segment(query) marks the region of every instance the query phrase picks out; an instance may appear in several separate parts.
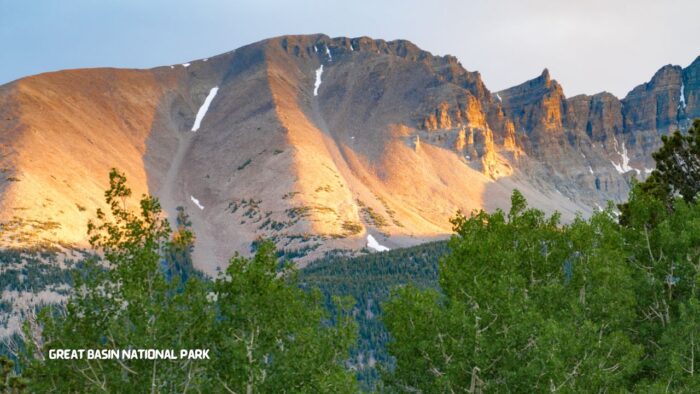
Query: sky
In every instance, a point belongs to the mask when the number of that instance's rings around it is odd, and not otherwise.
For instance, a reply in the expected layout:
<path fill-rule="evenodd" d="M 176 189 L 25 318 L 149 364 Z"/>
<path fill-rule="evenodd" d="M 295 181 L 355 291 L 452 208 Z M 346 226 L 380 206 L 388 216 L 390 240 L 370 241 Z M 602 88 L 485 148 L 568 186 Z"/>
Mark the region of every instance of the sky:
<path fill-rule="evenodd" d="M 410 40 L 423 49 L 439 55 L 454 54 L 467 70 L 480 72 L 488 88 L 497 91 L 537 77 L 546 66 L 553 78 L 561 83 L 567 96 L 607 91 L 622 97 L 636 85 L 648 81 L 659 68 L 667 64 L 689 65 L 700 53 L 700 0 L 461 0 L 300 0 L 282 1 L 260 0 L 197 1 L 163 0 L 0 0 L 0 85 L 31 74 L 70 68 L 105 67 L 147 68 L 213 56 L 265 38 L 287 34 L 324 33 L 332 37 L 339 36 Z"/>

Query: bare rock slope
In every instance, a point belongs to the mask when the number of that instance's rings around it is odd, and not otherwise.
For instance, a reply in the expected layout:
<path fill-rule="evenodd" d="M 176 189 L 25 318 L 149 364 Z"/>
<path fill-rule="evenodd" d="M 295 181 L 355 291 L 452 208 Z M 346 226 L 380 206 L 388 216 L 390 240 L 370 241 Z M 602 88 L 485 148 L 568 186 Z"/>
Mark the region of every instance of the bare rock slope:
<path fill-rule="evenodd" d="M 191 216 L 197 236 L 195 256 L 197 266 L 213 273 L 235 251 L 247 253 L 255 239 L 268 236 L 302 263 L 331 249 L 357 250 L 367 245 L 368 236 L 387 247 L 400 247 L 447 235 L 451 229 L 449 219 L 459 210 L 507 208 L 511 189 L 520 188 L 535 207 L 563 212 L 565 220 L 626 196 L 632 175 L 643 177 L 653 165 L 649 155 L 658 145 L 658 136 L 678 127 L 687 127 L 689 118 L 700 115 L 700 61 L 686 68 L 666 66 L 648 83 L 639 86 L 622 101 L 607 93 L 566 98 L 562 87 L 546 72 L 531 81 L 495 94 L 487 89 L 477 72 L 467 72 L 453 56 L 433 56 L 409 42 L 307 35 L 277 37 L 210 58 L 147 70 L 88 69 L 41 74 L 0 86 L 0 213 L 3 246 L 40 242 L 85 246 L 85 226 L 101 203 L 110 167 L 125 171 L 136 194 L 149 193 L 159 196 L 169 216 L 183 205 Z"/>

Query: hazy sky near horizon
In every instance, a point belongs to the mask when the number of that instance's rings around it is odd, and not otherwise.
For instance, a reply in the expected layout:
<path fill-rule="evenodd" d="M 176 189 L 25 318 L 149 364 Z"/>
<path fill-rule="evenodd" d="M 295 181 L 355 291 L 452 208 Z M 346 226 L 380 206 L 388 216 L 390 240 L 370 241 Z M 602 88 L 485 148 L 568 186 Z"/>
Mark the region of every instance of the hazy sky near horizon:
<path fill-rule="evenodd" d="M 163 0 L 0 0 L 0 85 L 27 75 L 59 69 L 109 66 L 114 67 L 145 68 L 178 63 L 219 54 L 262 39 L 285 34 L 325 33 L 331 36 L 367 36 L 389 40 L 404 38 L 435 54 L 454 54 L 466 69 L 479 71 L 490 90 L 497 91 L 535 77 L 546 67 L 563 86 L 567 96 L 583 93 L 591 94 L 606 90 L 621 98 L 636 85 L 648 81 L 661 66 L 668 64 L 689 65 L 700 53 L 700 0 L 629 0 L 434 0 L 430 1 L 412 0 L 304 0 L 282 1 L 261 0 L 197 1 Z"/>

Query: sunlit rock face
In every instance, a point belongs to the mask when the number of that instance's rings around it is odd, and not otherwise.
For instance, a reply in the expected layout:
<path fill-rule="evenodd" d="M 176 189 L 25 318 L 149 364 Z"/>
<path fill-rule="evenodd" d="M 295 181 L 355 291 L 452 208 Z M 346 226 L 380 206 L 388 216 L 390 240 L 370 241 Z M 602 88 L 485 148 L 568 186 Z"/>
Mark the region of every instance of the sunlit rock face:
<path fill-rule="evenodd" d="M 658 137 L 678 127 L 685 128 L 693 116 L 699 116 L 700 62 L 685 68 L 667 66 L 621 101 L 608 93 L 567 98 L 563 87 L 545 70 L 539 77 L 501 92 L 490 92 L 477 72 L 467 71 L 453 56 L 435 56 L 404 40 L 395 41 L 309 35 L 276 37 L 210 58 L 145 70 L 96 69 L 63 71 L 28 77 L 0 87 L 0 132 L 1 148 L 0 219 L 4 223 L 1 242 L 6 246 L 38 242 L 86 246 L 85 226 L 97 208 L 105 209 L 103 197 L 108 171 L 114 166 L 125 172 L 136 196 L 146 193 L 157 195 L 171 218 L 182 205 L 190 215 L 197 235 L 196 265 L 212 273 L 236 251 L 249 254 L 253 241 L 268 237 L 302 263 L 337 248 L 352 253 L 366 247 L 369 234 L 381 246 L 392 249 L 446 236 L 451 232 L 450 218 L 459 210 L 507 208 L 512 189 L 520 188 L 533 205 L 551 212 L 558 209 L 568 221 L 579 211 L 585 215 L 608 200 L 620 201 L 626 197 L 632 176 L 644 177 L 653 164 L 649 155 L 658 145 Z"/>

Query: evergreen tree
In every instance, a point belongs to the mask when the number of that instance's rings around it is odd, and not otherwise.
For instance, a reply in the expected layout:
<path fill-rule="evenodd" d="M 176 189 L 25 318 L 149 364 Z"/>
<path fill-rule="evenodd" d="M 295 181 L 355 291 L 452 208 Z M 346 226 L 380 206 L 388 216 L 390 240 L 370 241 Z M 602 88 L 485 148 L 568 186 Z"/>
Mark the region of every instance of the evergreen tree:
<path fill-rule="evenodd" d="M 194 249 L 195 237 L 191 229 L 192 225 L 191 221 L 183 206 L 177 206 L 176 228 L 172 236 L 172 242 L 168 245 L 167 254 L 167 270 L 166 274 L 169 279 L 179 278 L 182 282 L 186 282 L 190 275 L 196 275 L 202 278 L 202 274 L 194 269 L 192 258 L 192 254 Z"/>
<path fill-rule="evenodd" d="M 681 134 L 678 130 L 669 136 L 662 136 L 662 147 L 652 155 L 656 163 L 655 171 L 657 175 L 654 180 L 667 188 L 670 193 L 664 199 L 672 201 L 676 195 L 680 195 L 687 202 L 694 202 L 700 190 L 700 119 L 696 119 L 686 134 Z"/>
<path fill-rule="evenodd" d="M 686 134 L 676 131 L 668 136 L 662 136 L 662 147 L 652 155 L 656 163 L 656 168 L 645 181 L 634 185 L 632 192 L 639 197 L 645 196 L 663 203 L 667 209 L 672 209 L 675 198 L 680 195 L 687 203 L 695 201 L 700 190 L 700 119 L 696 119 Z M 627 202 L 619 205 L 621 216 L 620 220 L 622 224 L 627 224 L 631 213 Z"/>

